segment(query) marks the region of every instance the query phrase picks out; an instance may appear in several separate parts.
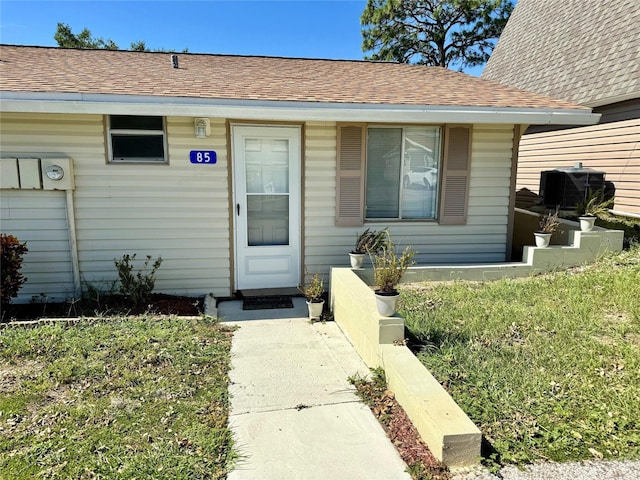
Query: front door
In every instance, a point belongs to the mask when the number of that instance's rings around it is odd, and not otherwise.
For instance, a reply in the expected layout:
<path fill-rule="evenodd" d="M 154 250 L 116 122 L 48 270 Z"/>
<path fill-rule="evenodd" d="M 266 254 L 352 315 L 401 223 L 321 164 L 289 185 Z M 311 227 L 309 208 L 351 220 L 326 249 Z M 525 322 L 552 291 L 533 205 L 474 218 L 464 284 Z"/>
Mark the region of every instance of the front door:
<path fill-rule="evenodd" d="M 234 126 L 232 131 L 234 170 L 236 289 L 246 289 L 288 287 L 298 286 L 300 280 L 300 127 L 260 126 Z"/>

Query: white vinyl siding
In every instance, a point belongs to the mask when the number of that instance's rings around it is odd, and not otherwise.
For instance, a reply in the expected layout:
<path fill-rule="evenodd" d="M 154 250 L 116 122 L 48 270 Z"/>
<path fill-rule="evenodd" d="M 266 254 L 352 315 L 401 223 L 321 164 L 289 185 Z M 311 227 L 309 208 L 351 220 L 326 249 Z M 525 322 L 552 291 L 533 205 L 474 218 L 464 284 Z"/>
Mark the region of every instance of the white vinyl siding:
<path fill-rule="evenodd" d="M 28 303 L 33 300 L 39 302 L 62 302 L 74 296 L 73 276 L 69 234 L 66 210 L 65 191 L 27 190 L 1 190 L 0 195 L 0 228 L 3 233 L 15 236 L 21 243 L 26 242 L 28 251 L 23 257 L 21 272 L 27 280 L 18 293 L 18 297 L 12 300 L 15 303 Z"/>
<path fill-rule="evenodd" d="M 205 139 L 195 139 L 192 117 L 167 117 L 166 122 L 168 151 L 172 165 L 107 164 L 103 115 L 3 114 L 1 121 L 3 154 L 18 152 L 55 154 L 69 156 L 74 160 L 75 180 L 74 198 L 80 272 L 82 281 L 98 286 L 107 286 L 117 278 L 113 260 L 125 254 L 137 254 L 137 259 L 143 259 L 147 255 L 163 257 L 163 263 L 158 271 L 155 291 L 196 297 L 211 292 L 217 297 L 230 296 L 229 189 L 225 122 L 221 120 L 211 120 L 211 135 Z M 195 165 L 189 163 L 189 151 L 196 149 L 217 151 L 217 164 Z"/>
<path fill-rule="evenodd" d="M 337 132 L 335 123 L 325 122 L 307 122 L 305 133 L 305 229 L 305 266 L 309 272 L 328 273 L 330 266 L 347 266 L 349 262 L 347 253 L 352 249 L 357 233 L 367 228 L 381 229 L 388 226 L 396 243 L 401 246 L 410 245 L 419 252 L 416 259 L 420 264 L 455 264 L 479 262 L 503 262 L 505 258 L 513 133 L 513 125 L 473 125 L 471 173 L 468 206 L 467 221 L 465 225 L 440 225 L 435 222 L 397 221 L 367 222 L 362 226 L 346 227 L 335 226 L 336 196 L 328 193 L 336 190 L 336 150 Z"/>
<path fill-rule="evenodd" d="M 614 183 L 616 189 L 615 196 L 615 210 L 630 213 L 640 214 L 640 119 L 629 120 L 542 133 L 523 135 L 520 145 L 516 191 L 526 189 L 539 194 L 540 172 L 553 169 L 573 167 L 576 162 L 581 162 L 584 167 L 606 172 L 605 179 Z"/>

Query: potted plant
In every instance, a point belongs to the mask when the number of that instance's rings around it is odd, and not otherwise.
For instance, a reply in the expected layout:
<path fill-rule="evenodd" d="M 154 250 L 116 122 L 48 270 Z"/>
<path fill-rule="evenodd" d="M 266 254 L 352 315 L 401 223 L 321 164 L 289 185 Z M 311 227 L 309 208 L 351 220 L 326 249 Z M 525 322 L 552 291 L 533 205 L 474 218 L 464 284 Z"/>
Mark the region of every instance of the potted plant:
<path fill-rule="evenodd" d="M 303 286 L 299 286 L 298 288 L 302 293 L 306 299 L 306 302 L 308 306 L 310 320 L 321 318 L 324 304 L 322 296 L 324 292 L 324 286 L 322 277 L 317 273 L 313 275 L 310 281 Z"/>
<path fill-rule="evenodd" d="M 415 263 L 413 259 L 415 251 L 408 245 L 400 255 L 396 254 L 394 245 L 391 240 L 390 236 L 387 232 L 385 245 L 380 252 L 370 255 L 374 271 L 374 279 L 376 287 L 374 292 L 379 313 L 384 316 L 390 316 L 395 313 L 399 294 L 396 288 L 406 270 Z"/>
<path fill-rule="evenodd" d="M 558 229 L 560 223 L 558 216 L 558 208 L 556 208 L 555 212 L 551 211 L 542 216 L 539 222 L 539 229 L 534 234 L 537 247 L 547 248 L 549 245 L 552 234 Z"/>
<path fill-rule="evenodd" d="M 607 213 L 609 209 L 613 206 L 614 201 L 613 197 L 605 200 L 604 195 L 604 189 L 593 192 L 589 191 L 585 199 L 576 205 L 576 211 L 578 215 L 581 231 L 586 232 L 591 232 L 595 224 L 595 220 L 600 216 Z"/>
<path fill-rule="evenodd" d="M 361 268 L 364 260 L 365 254 L 379 253 L 386 244 L 388 233 L 387 229 L 380 231 L 366 229 L 365 231 L 357 235 L 354 249 L 349 253 L 350 257 L 350 263 L 352 268 Z"/>

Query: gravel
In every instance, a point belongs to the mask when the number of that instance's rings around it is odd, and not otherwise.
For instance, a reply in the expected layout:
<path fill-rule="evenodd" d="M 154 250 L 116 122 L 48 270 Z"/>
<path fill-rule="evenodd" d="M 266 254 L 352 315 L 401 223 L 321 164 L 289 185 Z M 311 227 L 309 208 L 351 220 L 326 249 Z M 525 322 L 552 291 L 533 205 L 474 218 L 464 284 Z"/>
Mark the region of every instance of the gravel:
<path fill-rule="evenodd" d="M 587 461 L 575 463 L 544 463 L 529 465 L 521 469 L 513 466 L 504 467 L 497 474 L 493 474 L 480 467 L 467 469 L 461 469 L 453 472 L 451 480 L 636 480 L 640 479 L 640 461 Z"/>

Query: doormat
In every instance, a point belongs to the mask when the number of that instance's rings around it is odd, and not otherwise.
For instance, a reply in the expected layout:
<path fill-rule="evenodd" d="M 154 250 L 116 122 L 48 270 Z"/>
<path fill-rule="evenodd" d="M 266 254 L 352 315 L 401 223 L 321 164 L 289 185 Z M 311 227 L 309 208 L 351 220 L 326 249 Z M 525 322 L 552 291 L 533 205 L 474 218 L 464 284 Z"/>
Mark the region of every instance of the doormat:
<path fill-rule="evenodd" d="M 267 297 L 251 297 L 243 299 L 243 310 L 255 310 L 270 309 L 293 308 L 293 303 L 290 296 L 269 296 Z"/>

